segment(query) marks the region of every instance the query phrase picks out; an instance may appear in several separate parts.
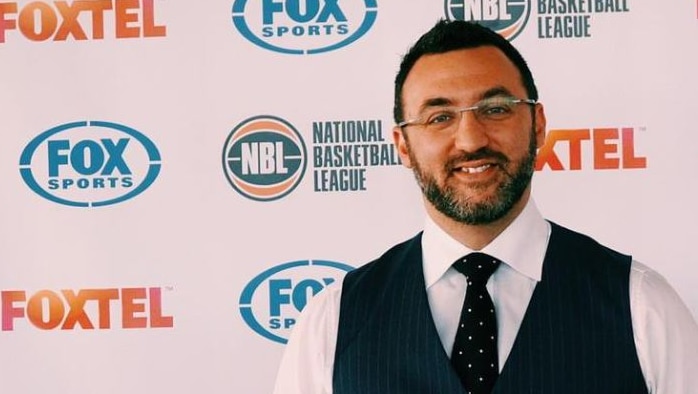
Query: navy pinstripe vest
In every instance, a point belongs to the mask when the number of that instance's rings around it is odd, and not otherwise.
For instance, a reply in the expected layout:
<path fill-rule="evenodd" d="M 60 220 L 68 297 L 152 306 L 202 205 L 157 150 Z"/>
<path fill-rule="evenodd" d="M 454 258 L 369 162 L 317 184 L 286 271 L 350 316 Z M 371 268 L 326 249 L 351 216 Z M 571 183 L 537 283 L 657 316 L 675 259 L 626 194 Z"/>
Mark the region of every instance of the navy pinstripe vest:
<path fill-rule="evenodd" d="M 629 283 L 630 257 L 615 252 L 582 235 L 552 224 L 552 233 L 543 266 L 542 280 L 536 286 L 513 347 L 492 393 L 569 394 L 634 394 L 647 392 L 634 345 L 629 302 Z M 465 393 L 439 339 L 428 304 L 421 264 L 421 234 L 392 248 L 377 260 L 350 273 L 344 278 L 333 379 L 334 394 L 348 394 Z"/>

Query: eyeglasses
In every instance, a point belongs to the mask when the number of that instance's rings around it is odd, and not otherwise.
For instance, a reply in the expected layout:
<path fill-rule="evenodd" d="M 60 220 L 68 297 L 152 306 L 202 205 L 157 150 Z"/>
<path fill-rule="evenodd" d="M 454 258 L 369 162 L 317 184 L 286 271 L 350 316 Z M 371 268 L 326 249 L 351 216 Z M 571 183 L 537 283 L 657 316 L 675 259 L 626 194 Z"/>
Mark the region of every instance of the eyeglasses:
<path fill-rule="evenodd" d="M 421 113 L 417 118 L 401 122 L 396 125 L 401 128 L 412 126 L 420 126 L 431 132 L 450 131 L 457 128 L 463 113 L 472 110 L 475 116 L 481 123 L 486 124 L 504 121 L 513 117 L 516 105 L 521 104 L 535 105 L 538 101 L 531 99 L 521 99 L 505 96 L 497 96 L 484 99 L 469 107 L 460 108 L 452 107 L 446 107 L 430 108 Z"/>

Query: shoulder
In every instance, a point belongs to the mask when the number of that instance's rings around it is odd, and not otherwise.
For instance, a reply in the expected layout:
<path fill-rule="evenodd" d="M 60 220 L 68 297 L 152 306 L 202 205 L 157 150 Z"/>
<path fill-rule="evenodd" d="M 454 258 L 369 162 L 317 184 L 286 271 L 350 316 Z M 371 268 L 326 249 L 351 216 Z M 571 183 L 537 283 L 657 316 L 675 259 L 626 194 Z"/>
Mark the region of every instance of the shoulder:
<path fill-rule="evenodd" d="M 612 249 L 602 244 L 593 238 L 589 236 L 562 226 L 551 221 L 551 231 L 550 248 L 554 250 L 557 249 L 563 249 L 582 257 L 586 257 L 587 262 L 592 261 L 613 261 L 621 263 L 628 267 L 631 261 L 631 256 Z"/>
<path fill-rule="evenodd" d="M 392 272 L 396 269 L 400 267 L 400 262 L 405 260 L 410 254 L 419 253 L 421 256 L 421 239 L 422 233 L 420 232 L 415 236 L 394 246 L 389 249 L 376 259 L 350 272 L 344 277 L 343 286 L 343 293 L 354 291 L 357 286 L 364 285 L 369 282 L 379 281 L 387 277 L 390 277 Z"/>
<path fill-rule="evenodd" d="M 676 322 L 676 317 L 683 316 L 690 318 L 691 314 L 672 285 L 667 281 L 665 277 L 653 269 L 639 261 L 633 259 L 630 273 L 631 289 L 631 298 L 637 307 L 635 309 L 638 316 L 642 314 L 647 318 L 658 318 L 663 325 L 668 321 L 672 321 Z"/>

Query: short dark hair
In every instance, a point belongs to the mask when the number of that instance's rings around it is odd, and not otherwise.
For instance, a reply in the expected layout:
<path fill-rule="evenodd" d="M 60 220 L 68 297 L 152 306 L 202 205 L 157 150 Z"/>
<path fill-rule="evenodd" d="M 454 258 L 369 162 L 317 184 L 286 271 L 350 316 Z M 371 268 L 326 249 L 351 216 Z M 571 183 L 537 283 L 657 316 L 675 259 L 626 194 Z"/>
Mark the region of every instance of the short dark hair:
<path fill-rule="evenodd" d="M 414 65 L 423 55 L 444 53 L 455 50 L 473 48 L 484 46 L 493 46 L 502 51 L 505 55 L 517 68 L 521 74 L 522 82 L 530 99 L 538 100 L 538 94 L 532 74 L 526 62 L 517 49 L 505 38 L 493 31 L 477 23 L 457 20 L 452 21 L 440 20 L 436 25 L 423 35 L 418 40 L 403 57 L 400 67 L 395 79 L 394 104 L 393 115 L 396 124 L 404 120 L 402 105 L 402 89 L 407 76 Z"/>

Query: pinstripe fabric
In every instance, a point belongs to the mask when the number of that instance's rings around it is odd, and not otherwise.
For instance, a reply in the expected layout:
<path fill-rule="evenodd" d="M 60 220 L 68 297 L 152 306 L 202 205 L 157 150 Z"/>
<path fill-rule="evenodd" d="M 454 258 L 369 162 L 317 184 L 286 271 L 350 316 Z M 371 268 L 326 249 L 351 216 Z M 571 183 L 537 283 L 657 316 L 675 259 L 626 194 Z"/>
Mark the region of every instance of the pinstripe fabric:
<path fill-rule="evenodd" d="M 344 281 L 340 309 L 339 332 L 334 365 L 333 394 L 351 393 L 356 394 L 418 393 L 443 394 L 464 393 L 459 379 L 441 345 L 428 304 L 421 265 L 421 234 L 416 237 L 391 249 L 379 259 L 378 263 L 365 266 L 349 273 Z"/>
<path fill-rule="evenodd" d="M 647 393 L 634 346 L 629 303 L 629 282 L 630 258 L 605 248 L 589 238 L 552 224 L 552 232 L 544 263 L 542 280 L 536 287 L 511 352 L 503 367 L 493 393 L 542 394 L 594 394 Z M 421 265 L 421 235 L 394 247 L 377 260 L 348 274 L 343 285 L 333 379 L 333 394 L 354 394 L 465 393 L 440 342 L 429 308 Z"/>
<path fill-rule="evenodd" d="M 639 394 L 647 391 L 634 344 L 629 295 L 629 277 L 631 258 L 604 247 L 587 237 L 564 228 L 553 223 L 551 236 L 543 267 L 542 280 L 536 286 L 511 352 L 505 364 L 493 393 L 569 394 L 580 393 Z"/>

